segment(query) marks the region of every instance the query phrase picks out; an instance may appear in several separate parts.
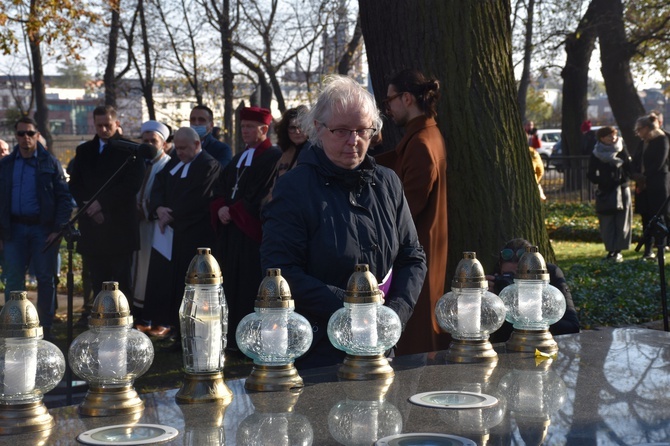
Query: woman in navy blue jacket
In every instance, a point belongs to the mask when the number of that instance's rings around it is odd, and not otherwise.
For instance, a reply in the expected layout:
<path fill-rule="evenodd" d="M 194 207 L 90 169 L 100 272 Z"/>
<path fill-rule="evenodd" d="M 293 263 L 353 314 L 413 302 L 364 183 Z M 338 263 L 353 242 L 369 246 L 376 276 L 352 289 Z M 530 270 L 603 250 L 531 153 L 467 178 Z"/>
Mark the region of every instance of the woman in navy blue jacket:
<path fill-rule="evenodd" d="M 280 268 L 291 289 L 297 312 L 306 317 L 313 326 L 314 339 L 310 350 L 296 362 L 297 367 L 304 368 L 337 364 L 345 355 L 330 344 L 326 331 L 329 317 L 342 306 L 347 282 L 356 264 L 365 263 L 380 283 L 392 268 L 392 279 L 384 303 L 398 314 L 404 326 L 411 315 L 422 286 L 426 271 L 425 258 L 399 179 L 391 170 L 377 165 L 367 153 L 371 138 L 381 130 L 382 122 L 372 96 L 352 79 L 340 76 L 329 78 L 314 108 L 303 117 L 303 128 L 307 130 L 312 147 L 302 152 L 297 166 L 278 180 L 271 200 L 264 209 L 263 240 L 261 248 L 262 268 Z"/>

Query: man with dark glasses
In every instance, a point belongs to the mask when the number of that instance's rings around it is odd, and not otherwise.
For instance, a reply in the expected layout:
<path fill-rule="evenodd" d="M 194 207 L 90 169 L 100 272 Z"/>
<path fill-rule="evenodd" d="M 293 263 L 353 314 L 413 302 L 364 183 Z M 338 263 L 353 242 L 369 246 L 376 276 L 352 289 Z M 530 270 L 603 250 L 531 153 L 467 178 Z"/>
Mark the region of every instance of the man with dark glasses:
<path fill-rule="evenodd" d="M 37 281 L 37 312 L 44 330 L 45 338 L 49 338 L 55 310 L 55 278 L 59 243 L 53 243 L 48 250 L 44 251 L 45 247 L 55 240 L 61 227 L 68 222 L 73 208 L 72 199 L 59 161 L 38 142 L 39 134 L 35 120 L 24 116 L 15 125 L 15 132 L 18 143 L 13 152 L 0 161 L 0 247 L 4 247 L 6 274 L 5 298 L 8 298 L 10 291 L 25 290 L 25 274 L 29 264 L 33 264 Z"/>
<path fill-rule="evenodd" d="M 495 274 L 486 276 L 489 282 L 489 291 L 499 294 L 505 287 L 513 283 L 519 260 L 525 252 L 526 247 L 532 246 L 530 242 L 520 237 L 507 242 L 500 252 Z M 566 302 L 566 311 L 563 317 L 557 322 L 550 326 L 550 332 L 554 335 L 573 333 L 579 332 L 580 328 L 579 322 L 574 304 L 563 272 L 556 264 L 546 263 L 550 278 L 550 284 L 559 289 L 565 298 Z M 491 342 L 504 342 L 508 340 L 513 330 L 512 324 L 506 321 L 500 329 L 490 335 Z"/>

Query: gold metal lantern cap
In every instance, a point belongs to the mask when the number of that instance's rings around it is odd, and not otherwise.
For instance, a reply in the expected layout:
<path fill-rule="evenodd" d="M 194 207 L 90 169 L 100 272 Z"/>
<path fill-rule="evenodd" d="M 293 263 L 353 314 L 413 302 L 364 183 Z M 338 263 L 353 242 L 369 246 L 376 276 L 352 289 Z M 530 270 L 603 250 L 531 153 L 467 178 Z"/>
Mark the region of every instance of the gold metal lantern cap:
<path fill-rule="evenodd" d="M 222 273 L 219 265 L 215 258 L 211 253 L 211 249 L 206 247 L 197 248 L 197 253 L 191 261 L 187 270 L 185 280 L 185 284 L 198 285 L 215 285 L 223 283 Z"/>
<path fill-rule="evenodd" d="M 41 327 L 37 311 L 34 305 L 28 300 L 26 291 L 11 291 L 9 299 L 0 312 L 0 338 L 43 338 L 43 328 Z"/>
<path fill-rule="evenodd" d="M 517 269 L 516 279 L 537 280 L 549 280 L 550 278 L 546 264 L 546 263 L 537 246 L 530 246 L 525 248 L 526 252 L 521 257 Z"/>
<path fill-rule="evenodd" d="M 356 264 L 353 272 L 348 281 L 347 287 L 344 298 L 344 302 L 349 303 L 376 303 L 381 302 L 383 298 L 382 293 L 379 289 L 377 280 L 374 275 L 370 272 L 368 264 Z"/>
<path fill-rule="evenodd" d="M 488 285 L 482 265 L 476 258 L 476 252 L 463 252 L 463 259 L 460 260 L 457 266 L 452 283 L 452 288 L 462 289 L 465 288 L 478 288 L 487 289 Z"/>
<path fill-rule="evenodd" d="M 295 306 L 288 283 L 281 275 L 281 270 L 278 268 L 270 268 L 266 270 L 266 275 L 262 280 L 258 290 L 257 298 L 254 305 L 257 308 L 289 308 L 293 309 Z"/>
<path fill-rule="evenodd" d="M 128 301 L 125 295 L 120 291 L 118 282 L 112 281 L 103 282 L 102 290 L 96 297 L 93 303 L 91 312 L 88 321 L 90 327 L 126 326 L 133 323 L 133 317 L 131 316 Z"/>

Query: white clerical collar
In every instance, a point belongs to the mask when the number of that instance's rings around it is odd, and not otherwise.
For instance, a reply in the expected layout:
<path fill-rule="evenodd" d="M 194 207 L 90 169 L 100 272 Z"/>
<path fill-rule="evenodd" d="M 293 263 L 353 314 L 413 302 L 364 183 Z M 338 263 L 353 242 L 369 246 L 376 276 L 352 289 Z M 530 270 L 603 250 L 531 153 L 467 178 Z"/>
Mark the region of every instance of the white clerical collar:
<path fill-rule="evenodd" d="M 247 148 L 243 153 L 238 162 L 236 166 L 239 169 L 242 165 L 246 166 L 250 166 L 252 162 L 254 153 L 256 149 L 254 148 Z"/>
<path fill-rule="evenodd" d="M 202 150 L 195 155 L 195 156 L 192 160 L 187 163 L 184 163 L 180 160 L 169 172 L 173 177 L 181 167 L 184 166 L 184 169 L 182 170 L 180 178 L 186 178 L 191 164 L 202 152 Z"/>

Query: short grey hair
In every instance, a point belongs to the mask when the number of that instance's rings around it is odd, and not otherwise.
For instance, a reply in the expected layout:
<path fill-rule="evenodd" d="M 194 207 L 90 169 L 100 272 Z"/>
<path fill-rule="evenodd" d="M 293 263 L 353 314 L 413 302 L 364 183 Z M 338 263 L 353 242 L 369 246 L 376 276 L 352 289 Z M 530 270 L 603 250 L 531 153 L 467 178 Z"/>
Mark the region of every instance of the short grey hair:
<path fill-rule="evenodd" d="M 175 132 L 174 136 L 175 140 L 178 137 L 182 137 L 189 138 L 191 141 L 198 142 L 200 141 L 200 138 L 196 131 L 189 127 L 181 127 Z"/>
<path fill-rule="evenodd" d="M 307 112 L 299 118 L 302 128 L 306 130 L 309 140 L 318 147 L 322 147 L 322 143 L 319 137 L 319 129 L 313 122 L 325 123 L 331 119 L 335 113 L 344 113 L 352 107 L 359 107 L 364 115 L 370 117 L 372 121 L 372 127 L 376 129 L 375 134 L 381 131 L 383 124 L 380 112 L 377 107 L 373 96 L 356 81 L 348 77 L 340 75 L 330 75 L 323 79 L 321 91 L 315 105 Z"/>

